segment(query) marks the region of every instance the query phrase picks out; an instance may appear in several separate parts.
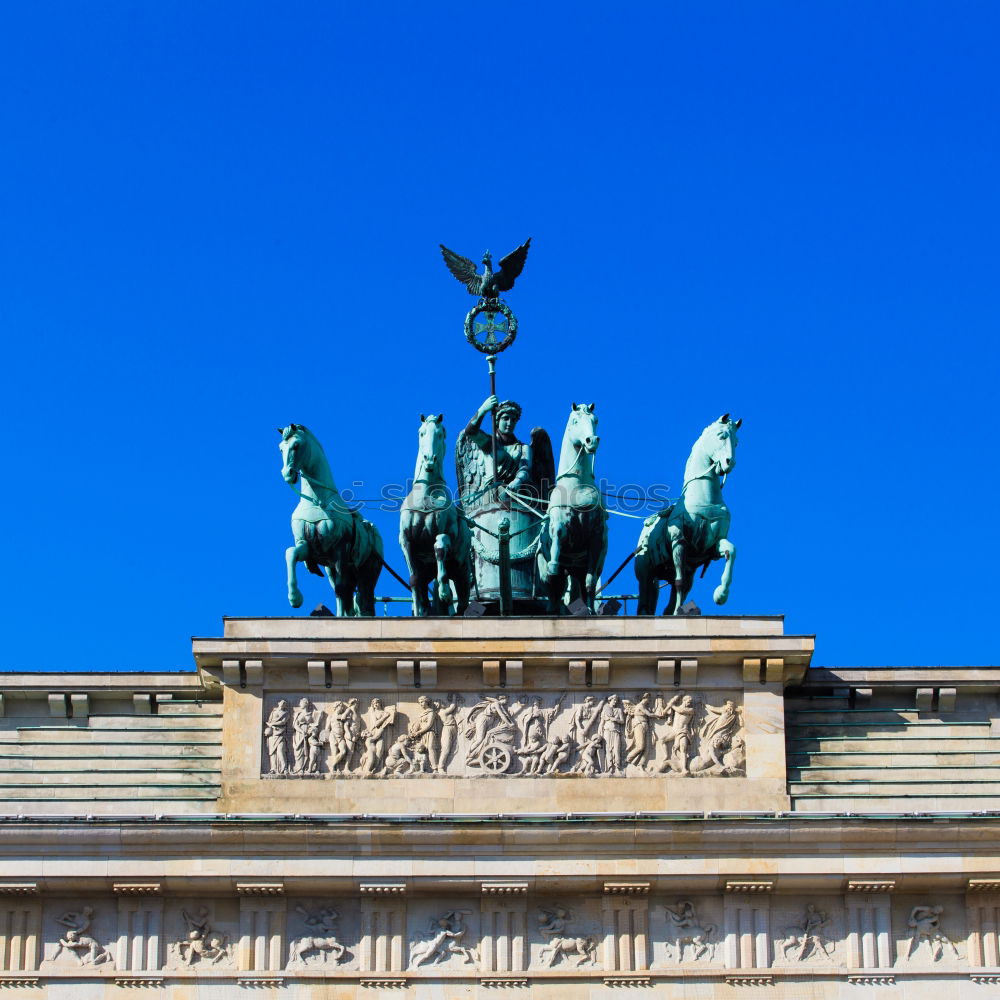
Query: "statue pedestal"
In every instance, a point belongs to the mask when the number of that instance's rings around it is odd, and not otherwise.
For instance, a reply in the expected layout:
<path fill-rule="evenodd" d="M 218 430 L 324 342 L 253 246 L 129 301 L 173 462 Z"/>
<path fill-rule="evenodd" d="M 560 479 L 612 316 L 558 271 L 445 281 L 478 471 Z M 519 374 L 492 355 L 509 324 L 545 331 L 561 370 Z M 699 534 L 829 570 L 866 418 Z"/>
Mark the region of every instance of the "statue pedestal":
<path fill-rule="evenodd" d="M 401 797 L 412 808 L 436 813 L 623 811 L 787 810 L 782 688 L 803 678 L 813 649 L 812 637 L 784 636 L 781 618 L 694 617 L 672 618 L 485 618 L 227 619 L 223 638 L 194 640 L 195 656 L 204 678 L 224 686 L 223 812 L 399 812 Z M 321 740 L 312 770 L 292 719 L 286 720 L 283 772 L 275 734 L 265 735 L 269 720 L 303 705 Z M 376 739 L 365 739 L 376 713 L 394 709 L 395 721 Z"/>

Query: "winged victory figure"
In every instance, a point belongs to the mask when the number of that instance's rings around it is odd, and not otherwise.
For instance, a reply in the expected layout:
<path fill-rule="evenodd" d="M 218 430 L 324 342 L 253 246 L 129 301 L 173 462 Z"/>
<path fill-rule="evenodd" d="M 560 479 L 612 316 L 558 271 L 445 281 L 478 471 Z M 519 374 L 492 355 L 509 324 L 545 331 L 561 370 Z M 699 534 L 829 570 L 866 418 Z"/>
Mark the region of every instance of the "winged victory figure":
<path fill-rule="evenodd" d="M 517 278 L 523 270 L 531 240 L 530 239 L 500 260 L 500 270 L 492 271 L 492 255 L 488 249 L 483 253 L 484 274 L 479 274 L 473 261 L 456 253 L 441 245 L 442 256 L 448 268 L 455 277 L 467 287 L 469 293 L 484 300 L 496 300 L 500 293 L 512 289 Z"/>

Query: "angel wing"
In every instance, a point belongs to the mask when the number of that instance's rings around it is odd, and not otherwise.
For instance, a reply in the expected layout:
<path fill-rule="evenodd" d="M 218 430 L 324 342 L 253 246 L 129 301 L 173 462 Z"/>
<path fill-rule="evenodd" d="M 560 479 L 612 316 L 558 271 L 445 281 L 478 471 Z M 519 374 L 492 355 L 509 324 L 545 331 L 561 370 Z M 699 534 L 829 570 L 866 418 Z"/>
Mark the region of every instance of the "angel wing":
<path fill-rule="evenodd" d="M 513 288 L 516 278 L 522 273 L 530 245 L 530 237 L 526 242 L 500 260 L 500 271 L 496 279 L 496 286 L 501 291 L 508 291 Z"/>
<path fill-rule="evenodd" d="M 483 490 L 491 479 L 489 464 L 480 444 L 463 430 L 457 438 L 455 448 L 456 475 L 459 499 L 474 497 Z"/>
<path fill-rule="evenodd" d="M 471 295 L 481 295 L 481 278 L 473 261 L 452 251 L 440 243 L 442 256 L 449 270 L 457 280 L 465 284 Z M 517 270 L 518 274 L 523 266 L 523 257 Z M 515 251 L 512 256 L 520 251 Z"/>
<path fill-rule="evenodd" d="M 531 432 L 530 439 L 532 459 L 532 465 L 530 477 L 531 486 L 541 500 L 547 500 L 555 483 L 556 471 L 551 440 L 547 432 L 542 427 L 534 427 Z"/>

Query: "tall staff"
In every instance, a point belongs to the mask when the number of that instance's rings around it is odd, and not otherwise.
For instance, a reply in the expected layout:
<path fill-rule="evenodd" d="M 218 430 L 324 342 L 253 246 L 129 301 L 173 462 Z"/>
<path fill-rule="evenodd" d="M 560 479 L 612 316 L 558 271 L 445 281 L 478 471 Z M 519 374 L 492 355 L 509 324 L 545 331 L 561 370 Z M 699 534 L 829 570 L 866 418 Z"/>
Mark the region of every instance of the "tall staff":
<path fill-rule="evenodd" d="M 525 243 L 501 259 L 499 271 L 492 271 L 492 256 L 489 250 L 484 251 L 482 260 L 484 272 L 479 274 L 473 261 L 458 254 L 441 245 L 442 256 L 451 273 L 464 284 L 471 294 L 479 297 L 479 301 L 466 315 L 464 325 L 466 339 L 474 348 L 487 355 L 490 395 L 496 397 L 496 361 L 498 355 L 512 345 L 517 335 L 517 319 L 511 310 L 499 297 L 499 293 L 512 289 L 524 266 L 530 244 L 530 237 Z M 492 450 L 495 482 L 497 465 L 496 410 L 495 405 L 491 414 Z"/>

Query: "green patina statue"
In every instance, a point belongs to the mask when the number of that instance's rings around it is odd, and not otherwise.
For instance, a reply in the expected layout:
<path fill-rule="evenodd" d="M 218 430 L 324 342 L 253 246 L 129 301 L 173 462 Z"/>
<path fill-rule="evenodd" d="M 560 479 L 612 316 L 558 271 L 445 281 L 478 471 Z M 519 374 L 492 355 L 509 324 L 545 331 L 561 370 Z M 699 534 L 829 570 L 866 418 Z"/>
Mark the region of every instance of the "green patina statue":
<path fill-rule="evenodd" d="M 538 559 L 539 573 L 548 591 L 548 614 L 560 614 L 566 604 L 581 598 L 593 614 L 597 584 L 602 571 L 608 543 L 607 512 L 594 476 L 594 462 L 600 439 L 596 432 L 597 422 L 593 404 L 573 404 L 562 442 L 558 468 L 539 542 Z"/>
<path fill-rule="evenodd" d="M 375 526 L 347 506 L 334 483 L 325 454 L 316 437 L 303 425 L 294 423 L 279 429 L 283 459 L 282 476 L 292 487 L 301 478 L 300 500 L 293 513 L 291 522 L 294 544 L 286 550 L 288 598 L 292 607 L 300 607 L 303 599 L 296 580 L 296 562 L 305 562 L 310 572 L 322 576 L 320 567 L 324 566 L 337 600 L 337 616 L 373 616 L 375 612 L 375 588 L 383 563 L 382 540 Z"/>
<path fill-rule="evenodd" d="M 714 602 L 721 606 L 728 598 L 737 548 L 727 538 L 730 525 L 730 512 L 722 498 L 722 486 L 727 475 L 735 467 L 736 437 L 743 420 L 731 421 L 728 413 L 706 427 L 695 444 L 686 463 L 681 500 L 647 519 L 639 540 L 635 562 L 635 572 L 639 587 L 638 615 L 652 615 L 656 613 L 660 579 L 669 581 L 672 587 L 670 600 L 665 613 L 677 615 L 691 588 L 695 569 L 721 557 L 726 560 L 721 582 L 714 592 Z"/>
<path fill-rule="evenodd" d="M 470 532 L 468 524 L 458 510 L 445 482 L 443 468 L 446 449 L 446 437 L 443 415 L 421 416 L 418 451 L 412 487 L 401 508 L 399 539 L 408 570 L 414 616 L 463 614 L 468 604 L 473 571 Z"/>
<path fill-rule="evenodd" d="M 514 432 L 522 411 L 516 401 L 501 402 L 492 396 L 484 401 L 456 441 L 456 459 L 458 490 L 464 511 L 471 521 L 477 597 L 490 601 L 500 599 L 499 553 L 496 541 L 501 521 L 505 518 L 509 521 L 512 595 L 514 599 L 529 599 L 537 596 L 534 561 L 544 508 L 554 477 L 554 467 L 550 437 L 542 428 L 533 428 L 529 443 L 521 442 Z M 495 455 L 493 450 L 494 438 L 482 430 L 482 422 L 491 409 L 495 414 Z"/>

